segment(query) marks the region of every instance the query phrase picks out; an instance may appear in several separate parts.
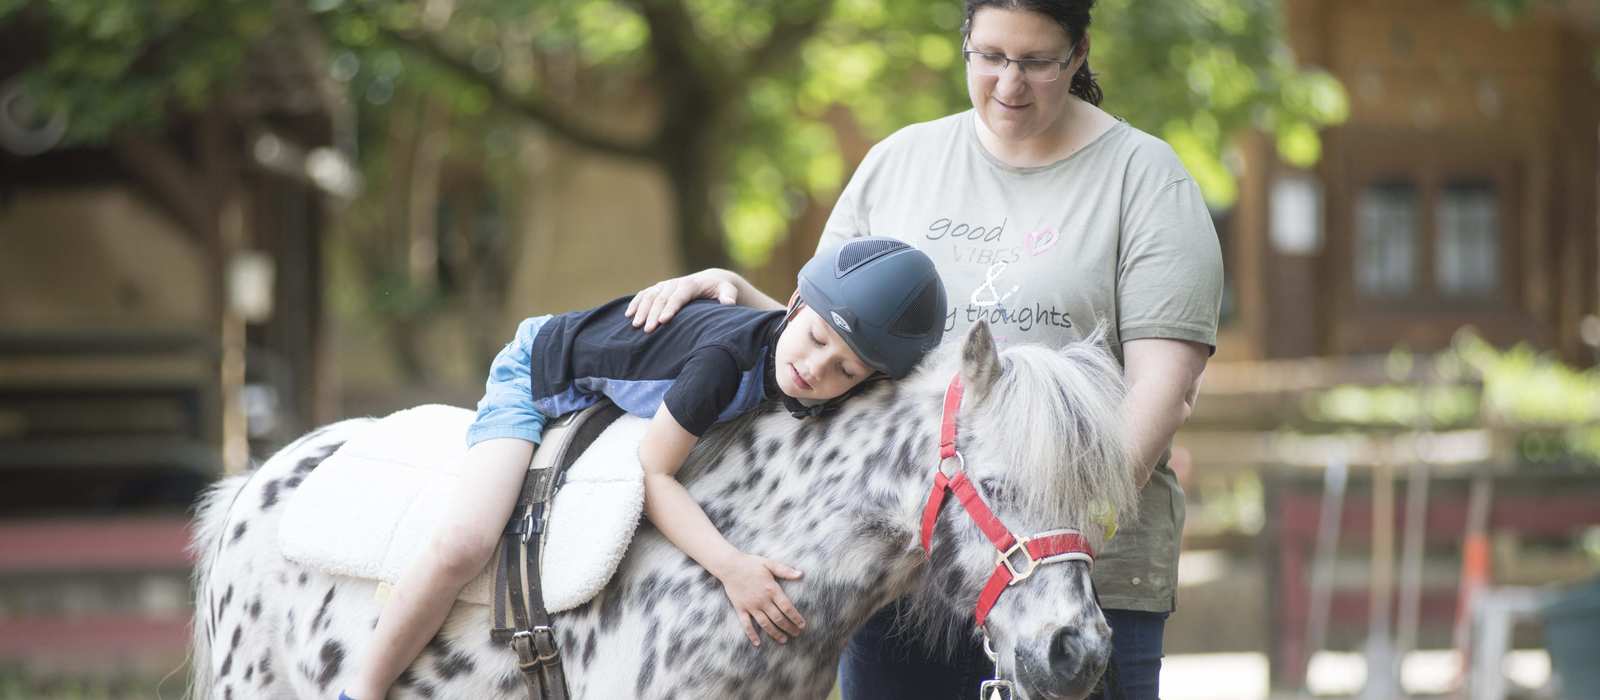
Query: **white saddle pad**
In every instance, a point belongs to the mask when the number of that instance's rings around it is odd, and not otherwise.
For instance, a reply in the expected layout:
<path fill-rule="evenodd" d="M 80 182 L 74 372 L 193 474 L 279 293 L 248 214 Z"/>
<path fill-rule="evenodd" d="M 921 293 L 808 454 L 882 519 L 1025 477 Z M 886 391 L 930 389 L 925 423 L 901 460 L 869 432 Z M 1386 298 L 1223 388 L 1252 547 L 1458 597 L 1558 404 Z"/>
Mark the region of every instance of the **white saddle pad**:
<path fill-rule="evenodd" d="M 426 545 L 460 477 L 465 450 L 464 435 L 475 413 L 458 407 L 426 405 L 391 414 L 352 439 L 312 471 L 287 502 L 278 535 L 284 556 L 301 564 L 334 574 L 394 583 Z M 643 506 L 643 475 L 636 451 L 648 420 L 625 415 L 615 421 L 572 466 L 554 500 L 542 568 L 546 609 L 555 612 L 578 607 L 599 592 L 615 571 L 638 524 Z M 463 602 L 490 604 L 495 559 L 458 596 Z"/>

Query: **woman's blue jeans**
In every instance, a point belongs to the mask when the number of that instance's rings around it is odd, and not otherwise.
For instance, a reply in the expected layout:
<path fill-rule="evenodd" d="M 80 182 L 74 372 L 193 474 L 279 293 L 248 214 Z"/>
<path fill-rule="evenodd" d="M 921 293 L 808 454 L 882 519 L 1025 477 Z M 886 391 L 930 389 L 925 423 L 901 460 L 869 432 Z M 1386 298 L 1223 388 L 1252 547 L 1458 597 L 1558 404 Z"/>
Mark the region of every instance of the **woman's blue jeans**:
<path fill-rule="evenodd" d="M 878 612 L 852 637 L 838 666 L 842 700 L 974 700 L 982 681 L 993 677 L 993 666 L 982 651 L 981 644 L 962 645 L 950 659 L 936 658 L 919 644 L 894 630 L 895 604 Z M 1106 609 L 1102 612 L 1113 631 L 1114 646 L 1111 659 L 1099 693 L 1090 696 L 1092 700 L 1158 700 L 1158 695 L 1164 625 L 1168 614 Z"/>

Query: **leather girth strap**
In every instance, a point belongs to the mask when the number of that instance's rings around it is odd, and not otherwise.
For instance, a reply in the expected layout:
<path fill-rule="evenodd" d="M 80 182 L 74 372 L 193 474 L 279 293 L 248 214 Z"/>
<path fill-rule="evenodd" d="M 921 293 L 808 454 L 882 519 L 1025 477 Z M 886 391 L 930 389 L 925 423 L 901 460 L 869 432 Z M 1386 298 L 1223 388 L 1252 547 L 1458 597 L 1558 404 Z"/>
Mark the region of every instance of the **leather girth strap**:
<path fill-rule="evenodd" d="M 608 400 L 560 418 L 547 425 L 524 479 L 512 517 L 504 531 L 494 578 L 494 623 L 491 640 L 509 645 L 516 654 L 530 700 L 567 700 L 568 694 L 558 642 L 544 600 L 541 574 L 542 556 L 550 515 L 550 506 L 568 468 L 623 411 Z"/>

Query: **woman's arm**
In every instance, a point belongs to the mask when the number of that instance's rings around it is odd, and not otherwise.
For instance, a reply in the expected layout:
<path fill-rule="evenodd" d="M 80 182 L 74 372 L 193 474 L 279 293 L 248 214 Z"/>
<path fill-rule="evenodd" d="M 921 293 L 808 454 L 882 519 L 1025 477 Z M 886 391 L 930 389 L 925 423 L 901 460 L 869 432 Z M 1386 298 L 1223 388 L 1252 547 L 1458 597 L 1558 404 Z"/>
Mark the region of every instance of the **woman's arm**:
<path fill-rule="evenodd" d="M 635 327 L 642 327 L 645 332 L 651 332 L 658 326 L 669 321 L 676 312 L 692 300 L 703 298 L 716 300 L 723 304 L 740 303 L 754 308 L 772 310 L 783 309 L 784 305 L 757 289 L 739 274 L 725 269 L 711 268 L 688 275 L 665 280 L 636 293 L 625 312 Z"/>
<path fill-rule="evenodd" d="M 1123 406 L 1130 445 L 1138 464 L 1137 480 L 1141 487 L 1149 480 L 1159 459 L 1170 444 L 1174 435 L 1191 414 L 1197 397 L 1200 379 L 1209 355 L 1207 347 L 1199 343 L 1178 340 L 1150 338 L 1128 341 L 1122 345 L 1128 392 Z"/>

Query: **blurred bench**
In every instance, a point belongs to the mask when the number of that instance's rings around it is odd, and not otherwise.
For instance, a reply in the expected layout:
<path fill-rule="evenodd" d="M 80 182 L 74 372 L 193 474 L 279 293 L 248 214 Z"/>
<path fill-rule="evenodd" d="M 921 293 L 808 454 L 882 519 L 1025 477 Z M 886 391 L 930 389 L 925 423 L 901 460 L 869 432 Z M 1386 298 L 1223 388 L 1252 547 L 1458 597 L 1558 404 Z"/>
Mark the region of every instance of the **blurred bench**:
<path fill-rule="evenodd" d="M 216 363 L 213 345 L 194 330 L 104 330 L 50 331 L 0 329 L 0 515 L 0 658 L 29 667 L 111 668 L 148 665 L 158 670 L 184 658 L 190 614 L 187 510 L 199 488 L 220 472 L 216 457 Z"/>
<path fill-rule="evenodd" d="M 80 449 L 56 455 L 49 449 L 17 452 L 16 448 L 37 444 L 49 446 L 89 438 L 103 441 L 130 440 L 153 446 L 160 444 L 188 446 L 205 443 L 215 429 L 210 418 L 214 404 L 215 364 L 209 346 L 196 334 L 185 332 L 80 331 L 76 332 L 0 331 L 0 442 L 9 449 L 0 450 L 0 467 L 53 466 L 127 460 L 164 462 L 179 457 L 179 466 L 197 467 L 190 458 L 176 451 L 154 459 L 142 459 L 137 452 L 114 451 L 96 459 Z"/>

